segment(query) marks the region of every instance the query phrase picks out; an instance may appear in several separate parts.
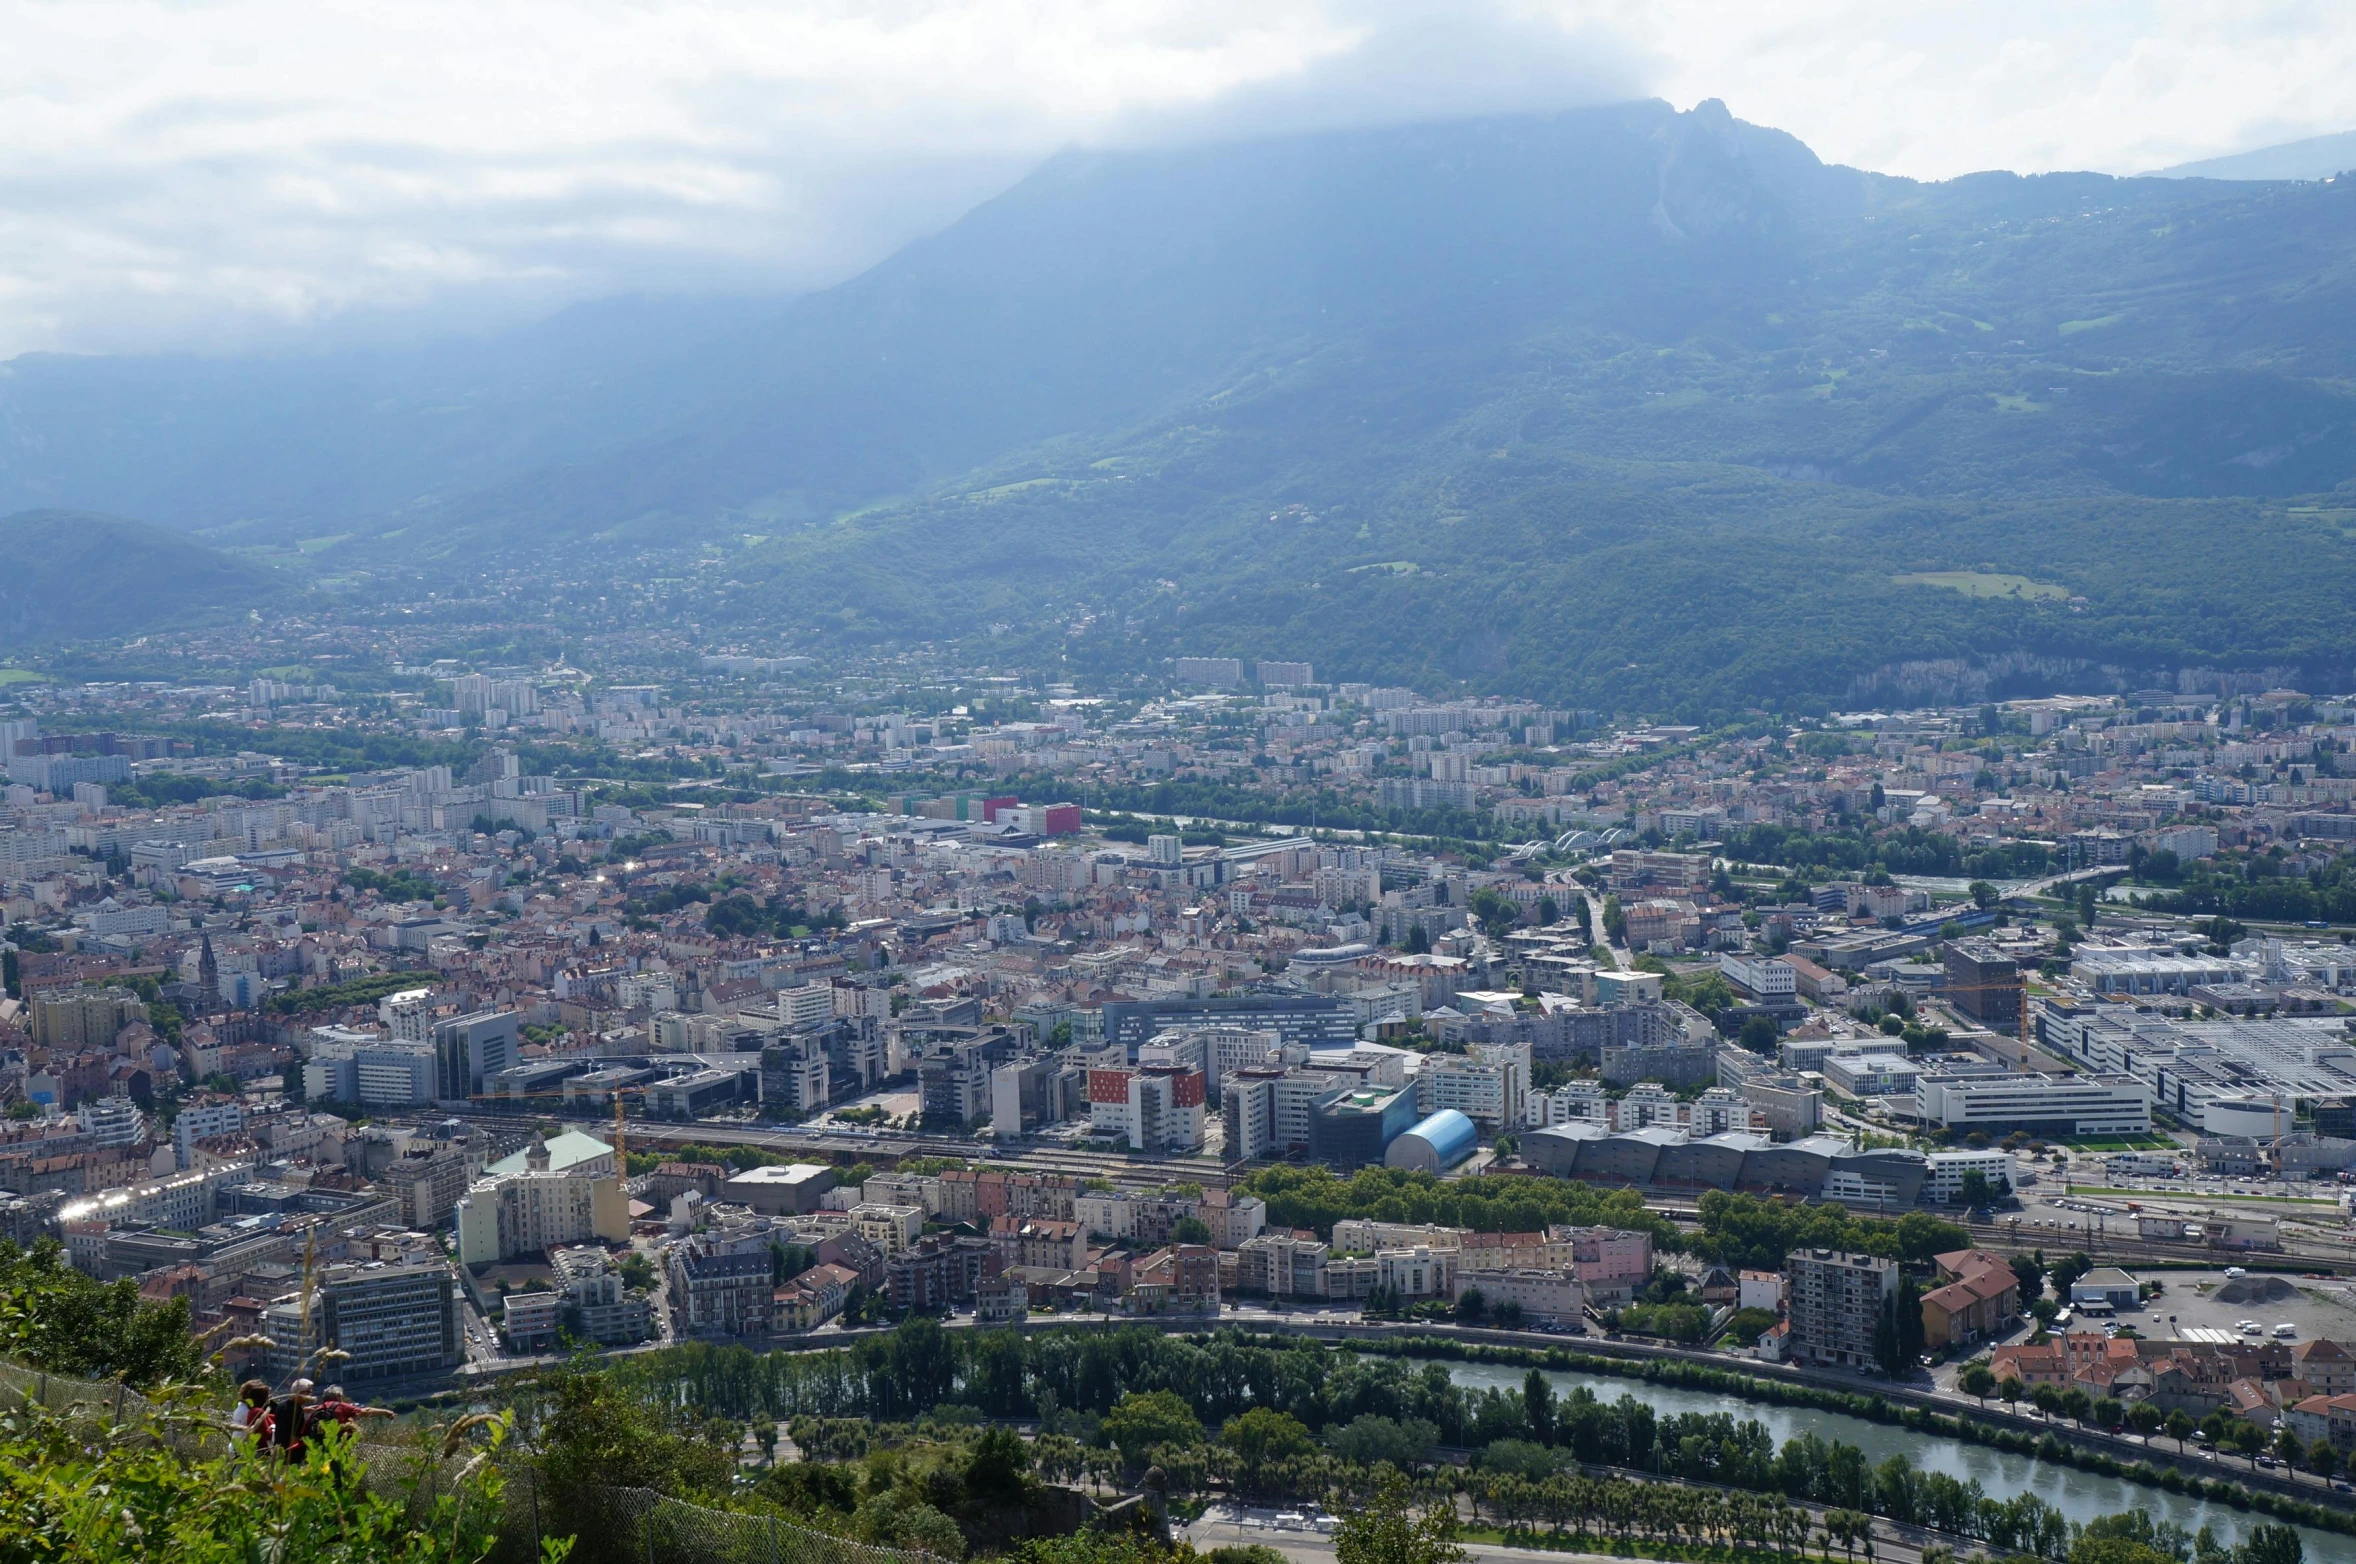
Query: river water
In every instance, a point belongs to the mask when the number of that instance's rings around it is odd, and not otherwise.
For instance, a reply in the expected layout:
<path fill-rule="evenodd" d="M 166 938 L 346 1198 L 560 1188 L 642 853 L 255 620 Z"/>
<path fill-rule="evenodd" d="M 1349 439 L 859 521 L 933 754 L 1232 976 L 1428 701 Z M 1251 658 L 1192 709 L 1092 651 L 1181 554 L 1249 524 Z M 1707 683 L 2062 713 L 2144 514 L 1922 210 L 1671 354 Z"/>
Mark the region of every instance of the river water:
<path fill-rule="evenodd" d="M 1606 1403 L 1633 1394 L 1664 1416 L 1693 1412 L 1724 1413 L 1763 1424 L 1777 1445 L 1809 1433 L 1860 1448 L 1874 1465 L 1893 1454 L 1904 1454 L 1917 1468 L 1940 1471 L 1965 1481 L 1977 1480 L 1989 1496 L 2003 1498 L 2030 1491 L 2075 1523 L 2129 1510 L 2143 1510 L 2196 1531 L 2207 1523 L 2221 1540 L 2235 1541 L 2269 1519 L 2193 1498 L 1972 1443 L 1814 1409 L 1753 1402 L 1737 1397 L 1629 1379 L 1546 1371 L 1558 1395 L 1582 1386 Z M 1528 1371 L 1499 1365 L 1449 1362 L 1450 1375 L 1461 1386 L 1519 1391 Z M 2308 1561 L 2356 1560 L 2356 1538 L 2300 1527 Z M 2232 1477 L 2234 1463 L 2220 1459 L 2218 1475 Z"/>

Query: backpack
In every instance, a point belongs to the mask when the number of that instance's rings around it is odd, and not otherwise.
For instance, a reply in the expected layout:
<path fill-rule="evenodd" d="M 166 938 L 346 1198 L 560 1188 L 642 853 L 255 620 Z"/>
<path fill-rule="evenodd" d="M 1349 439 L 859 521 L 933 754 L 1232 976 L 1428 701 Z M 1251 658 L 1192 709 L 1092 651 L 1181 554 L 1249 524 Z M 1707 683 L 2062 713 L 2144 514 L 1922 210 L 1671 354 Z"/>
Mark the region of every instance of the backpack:
<path fill-rule="evenodd" d="M 299 1398 L 291 1393 L 274 1399 L 269 1408 L 272 1430 L 272 1442 L 291 1456 L 302 1451 L 309 1420 Z"/>

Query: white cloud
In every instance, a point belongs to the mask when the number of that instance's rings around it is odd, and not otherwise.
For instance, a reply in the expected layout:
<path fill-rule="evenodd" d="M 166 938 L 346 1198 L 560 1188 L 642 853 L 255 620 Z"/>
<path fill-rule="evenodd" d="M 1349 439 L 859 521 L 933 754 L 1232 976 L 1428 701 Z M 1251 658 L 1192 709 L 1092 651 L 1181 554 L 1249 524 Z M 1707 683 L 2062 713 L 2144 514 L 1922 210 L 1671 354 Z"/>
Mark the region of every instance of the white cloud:
<path fill-rule="evenodd" d="M 2356 7 L 2302 0 L 2150 0 L 2056 5 L 2015 0 L 1878 0 L 1777 0 L 1758 6 L 1718 0 L 1625 3 L 1567 6 L 1664 62 L 1654 88 L 1680 106 L 1718 95 L 1742 118 L 1792 131 L 1829 160 L 1930 179 L 1997 167 L 2029 172 L 2075 169 L 2130 173 L 2356 126 Z"/>
<path fill-rule="evenodd" d="M 1524 109 L 1655 91 L 1681 105 L 1719 95 L 1742 117 L 1795 131 L 1828 158 L 1932 178 L 1989 166 L 2133 170 L 2356 125 L 2356 14 L 2343 4 L 1868 4 L 1850 0 L 1107 0 L 645 0 L 353 3 L 0 0 L 0 351 L 226 344 L 367 321 L 380 331 L 532 311 L 624 288 L 794 289 L 830 281 L 952 217 L 1061 145 L 1145 142 Z"/>

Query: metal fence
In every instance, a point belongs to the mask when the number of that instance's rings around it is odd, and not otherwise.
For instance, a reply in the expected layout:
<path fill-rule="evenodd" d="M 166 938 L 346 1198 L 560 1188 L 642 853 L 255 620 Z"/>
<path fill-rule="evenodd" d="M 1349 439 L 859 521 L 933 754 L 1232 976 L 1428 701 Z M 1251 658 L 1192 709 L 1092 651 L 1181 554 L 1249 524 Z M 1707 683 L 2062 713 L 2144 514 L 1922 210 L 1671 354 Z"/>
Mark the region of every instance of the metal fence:
<path fill-rule="evenodd" d="M 0 1391 L 11 1405 L 34 1404 L 68 1420 L 118 1422 L 126 1417 L 137 1418 L 148 1410 L 148 1399 L 117 1381 L 96 1381 L 73 1376 L 57 1375 L 0 1361 Z"/>

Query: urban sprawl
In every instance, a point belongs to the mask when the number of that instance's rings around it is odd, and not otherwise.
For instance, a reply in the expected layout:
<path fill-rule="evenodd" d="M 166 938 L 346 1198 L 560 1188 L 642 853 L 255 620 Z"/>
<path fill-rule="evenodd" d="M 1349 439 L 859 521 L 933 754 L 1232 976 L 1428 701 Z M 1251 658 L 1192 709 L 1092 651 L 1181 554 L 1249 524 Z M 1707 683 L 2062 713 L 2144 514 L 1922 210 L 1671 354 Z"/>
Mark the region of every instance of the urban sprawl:
<path fill-rule="evenodd" d="M 913 657 L 837 664 L 745 653 L 615 671 L 386 660 L 216 684 L 35 680 L 0 686 L 0 884 L 9 989 L 0 1016 L 0 1234 L 157 1301 L 186 1299 L 188 1329 L 276 1383 L 332 1348 L 349 1383 L 415 1395 L 571 1352 L 689 1341 L 823 1342 L 919 1313 L 989 1325 L 1044 1317 L 1411 1319 L 1670 1343 L 1849 1373 L 1919 1377 L 1947 1396 L 2106 1404 L 2147 1434 L 2177 1412 L 2217 1437 L 2356 1451 L 2356 1348 L 2337 1345 L 2356 1158 L 2355 707 L 2285 689 L 2154 691 L 1695 729 L 1320 678 L 1308 663 L 1193 657 L 1109 688 Z M 1735 1254 L 1733 1223 L 1797 1210 L 1897 1239 Z M 1477 1207 L 1567 1213 L 1507 1231 L 1422 1215 Z"/>

